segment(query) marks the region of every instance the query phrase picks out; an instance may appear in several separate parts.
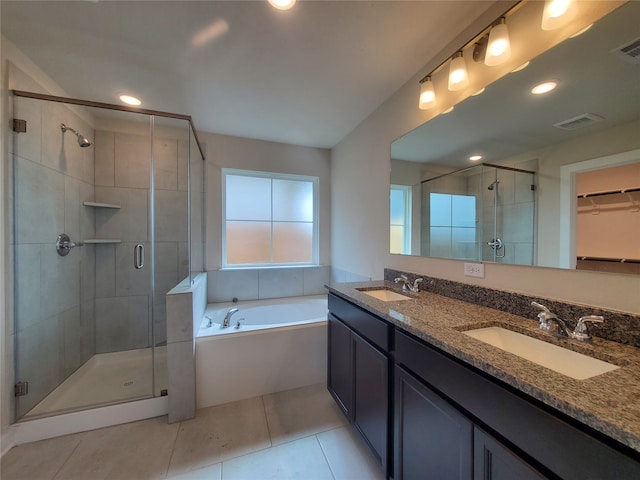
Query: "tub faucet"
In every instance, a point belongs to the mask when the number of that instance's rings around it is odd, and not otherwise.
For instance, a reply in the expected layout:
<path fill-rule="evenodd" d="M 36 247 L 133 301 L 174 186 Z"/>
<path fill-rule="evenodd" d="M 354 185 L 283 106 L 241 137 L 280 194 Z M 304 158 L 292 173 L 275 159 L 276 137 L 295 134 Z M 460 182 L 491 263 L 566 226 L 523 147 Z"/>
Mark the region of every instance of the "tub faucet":
<path fill-rule="evenodd" d="M 413 284 L 410 283 L 406 275 L 402 274 L 401 276 L 394 279 L 394 283 L 403 283 L 402 290 L 406 292 L 411 292 L 415 293 L 419 292 L 419 283 L 423 281 L 423 278 L 418 278 L 414 280 Z"/>
<path fill-rule="evenodd" d="M 235 307 L 229 310 L 225 316 L 221 328 L 225 328 L 229 327 L 229 323 L 232 316 L 239 311 L 239 309 Z"/>

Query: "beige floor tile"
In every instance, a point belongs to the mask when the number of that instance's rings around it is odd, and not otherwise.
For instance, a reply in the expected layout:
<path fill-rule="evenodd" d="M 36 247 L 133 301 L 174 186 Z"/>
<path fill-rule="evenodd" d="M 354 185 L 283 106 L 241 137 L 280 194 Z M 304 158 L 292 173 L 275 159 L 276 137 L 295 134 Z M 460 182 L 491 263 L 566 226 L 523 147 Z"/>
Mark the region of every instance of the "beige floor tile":
<path fill-rule="evenodd" d="M 222 480 L 317 480 L 333 480 L 333 476 L 315 436 L 311 436 L 227 461 L 223 462 L 222 473 Z"/>
<path fill-rule="evenodd" d="M 81 441 L 79 435 L 68 435 L 61 437 L 39 441 L 14 447 L 1 458 L 0 477 L 3 480 L 52 480 L 64 463 L 70 457 Z"/>
<path fill-rule="evenodd" d="M 262 400 L 259 396 L 254 398 L 198 410 L 195 419 L 182 422 L 180 428 L 170 465 L 169 474 L 173 475 L 204 467 L 225 460 L 266 448 L 271 446 Z"/>
<path fill-rule="evenodd" d="M 176 475 L 167 477 L 167 480 L 221 480 L 222 474 L 222 463 L 218 463 L 210 466 L 190 471 L 186 473 Z"/>
<path fill-rule="evenodd" d="M 178 430 L 178 424 L 168 424 L 166 416 L 101 429 L 80 434 L 80 443 L 73 454 L 54 478 L 58 480 L 137 480 L 162 478 L 166 475 L 172 450 Z"/>
<path fill-rule="evenodd" d="M 276 445 L 345 425 L 347 421 L 328 392 L 324 384 L 320 384 L 263 396 L 272 443 Z"/>
<path fill-rule="evenodd" d="M 384 480 L 384 476 L 379 465 L 375 461 L 373 457 L 364 444 L 350 426 L 346 426 L 318 434 L 317 437 L 334 476 L 335 480 Z"/>

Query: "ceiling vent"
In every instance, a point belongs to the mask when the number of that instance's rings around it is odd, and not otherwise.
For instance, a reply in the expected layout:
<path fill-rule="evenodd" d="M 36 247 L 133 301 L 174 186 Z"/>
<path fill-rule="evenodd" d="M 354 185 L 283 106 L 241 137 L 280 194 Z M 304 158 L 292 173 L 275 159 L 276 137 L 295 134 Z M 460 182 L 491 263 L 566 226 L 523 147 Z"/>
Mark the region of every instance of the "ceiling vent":
<path fill-rule="evenodd" d="M 611 53 L 625 61 L 632 64 L 640 64 L 640 37 L 626 44 L 611 51 Z"/>
<path fill-rule="evenodd" d="M 600 116 L 593 114 L 586 113 L 557 123 L 553 125 L 554 127 L 565 130 L 575 130 L 586 127 L 595 123 L 602 121 L 604 118 Z"/>

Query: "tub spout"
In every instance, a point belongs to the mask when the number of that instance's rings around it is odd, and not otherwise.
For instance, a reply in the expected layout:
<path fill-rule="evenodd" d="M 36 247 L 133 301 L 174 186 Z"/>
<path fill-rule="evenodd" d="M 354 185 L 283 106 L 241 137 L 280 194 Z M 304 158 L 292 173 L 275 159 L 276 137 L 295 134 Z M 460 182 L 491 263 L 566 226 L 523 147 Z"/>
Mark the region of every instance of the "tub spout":
<path fill-rule="evenodd" d="M 232 316 L 239 311 L 239 309 L 235 307 L 230 309 L 227 313 L 224 318 L 223 323 L 221 328 L 225 328 L 229 327 L 229 323 Z"/>

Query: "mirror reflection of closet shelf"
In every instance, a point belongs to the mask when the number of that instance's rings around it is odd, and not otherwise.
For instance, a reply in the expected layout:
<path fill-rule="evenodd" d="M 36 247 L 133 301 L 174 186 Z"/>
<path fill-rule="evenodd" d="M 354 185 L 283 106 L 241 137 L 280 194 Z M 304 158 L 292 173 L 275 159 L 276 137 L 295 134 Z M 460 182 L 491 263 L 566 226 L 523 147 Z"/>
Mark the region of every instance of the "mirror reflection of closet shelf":
<path fill-rule="evenodd" d="M 602 209 L 607 210 L 607 209 L 614 210 L 627 209 L 631 213 L 636 213 L 640 212 L 640 188 L 634 188 L 578 194 L 578 213 L 586 213 L 590 209 L 590 214 L 595 215 L 600 214 Z"/>
<path fill-rule="evenodd" d="M 115 204 L 104 203 L 96 202 L 84 201 L 83 204 L 85 206 L 99 208 L 121 209 L 121 205 Z"/>

